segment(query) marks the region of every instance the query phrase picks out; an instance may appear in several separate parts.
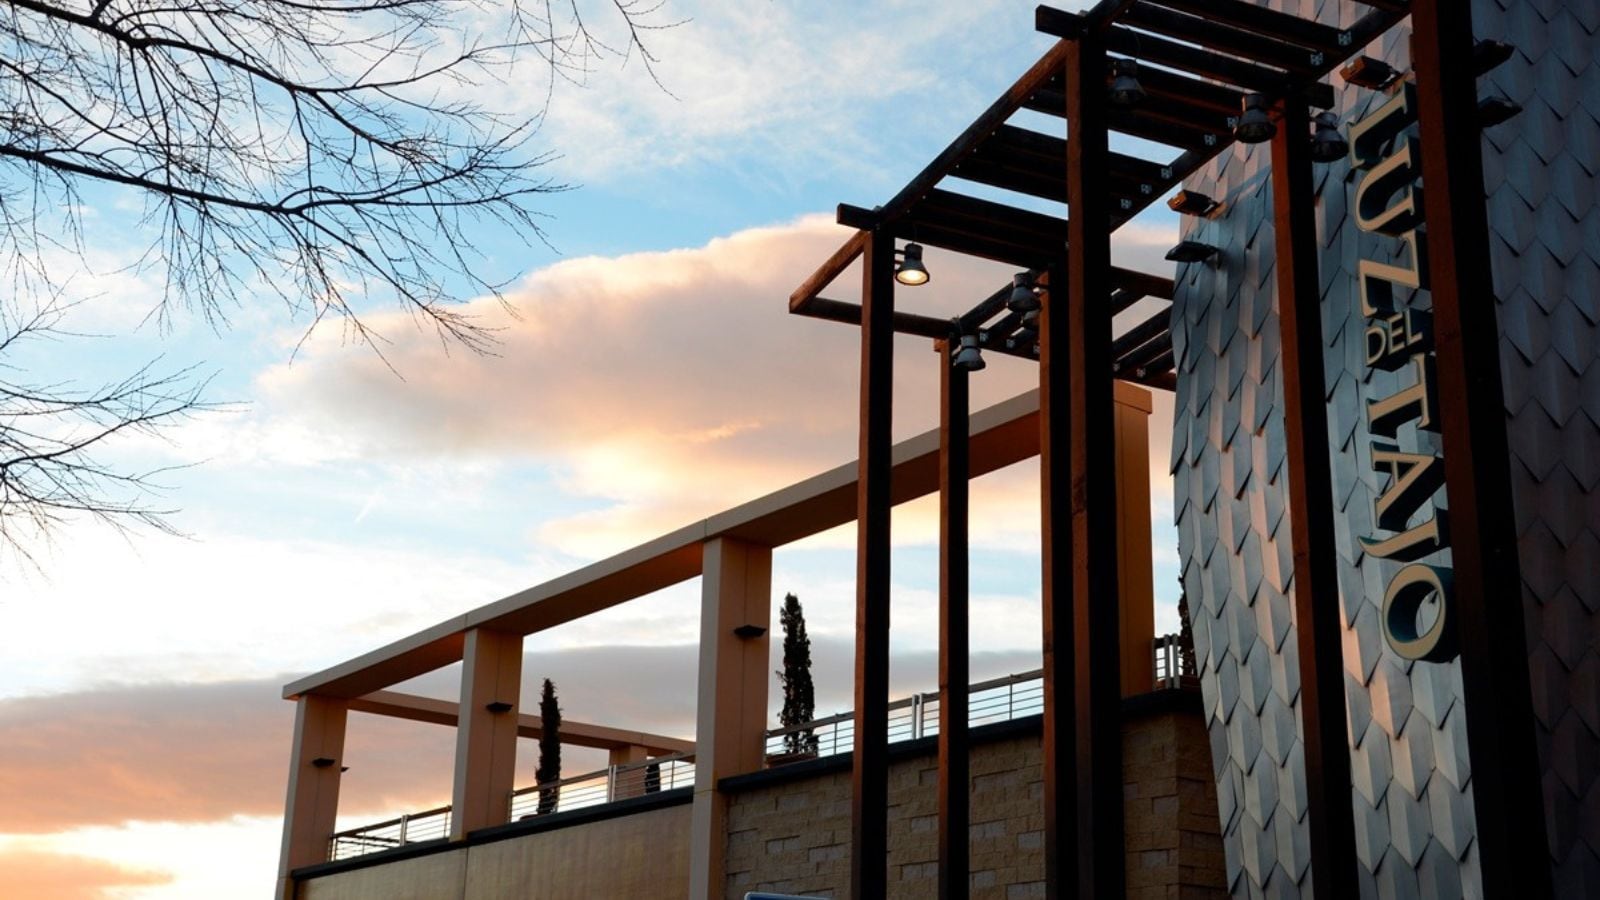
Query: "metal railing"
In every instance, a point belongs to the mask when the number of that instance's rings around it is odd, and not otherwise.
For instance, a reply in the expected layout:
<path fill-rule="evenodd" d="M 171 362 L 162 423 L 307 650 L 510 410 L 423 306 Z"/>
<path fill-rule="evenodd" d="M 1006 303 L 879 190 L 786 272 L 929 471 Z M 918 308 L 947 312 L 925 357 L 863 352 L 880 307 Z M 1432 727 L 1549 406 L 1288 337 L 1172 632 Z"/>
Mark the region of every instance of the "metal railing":
<path fill-rule="evenodd" d="M 510 814 L 512 822 L 538 815 L 541 796 L 549 797 L 547 813 L 568 811 L 692 785 L 694 781 L 694 753 L 682 753 L 629 764 L 609 766 L 605 769 L 561 780 L 548 785 L 537 785 L 514 790 L 510 797 Z"/>
<path fill-rule="evenodd" d="M 511 821 L 538 816 L 541 796 L 548 797 L 546 814 L 584 808 L 692 785 L 695 777 L 694 754 L 684 753 L 610 767 L 542 786 L 538 785 L 514 790 L 508 798 Z M 330 842 L 330 860 L 339 860 L 449 836 L 451 807 L 445 806 L 334 834 Z M 969 725 L 977 726 L 1040 714 L 1043 710 L 1042 669 L 971 684 L 969 691 Z M 766 731 L 766 750 L 773 763 L 787 757 L 827 756 L 852 750 L 854 732 L 853 712 L 845 712 L 789 727 Z M 940 693 L 917 693 L 889 704 L 889 742 L 902 742 L 939 733 Z M 1157 688 L 1178 688 L 1184 673 L 1179 635 L 1164 635 L 1153 640 L 1153 665 Z M 788 736 L 799 735 L 800 753 L 790 753 Z"/>
<path fill-rule="evenodd" d="M 1154 641 L 1154 669 L 1156 688 L 1177 688 L 1181 686 L 1183 678 L 1195 675 L 1191 670 L 1193 663 L 1185 660 L 1180 635 L 1176 634 L 1157 636 Z"/>
<path fill-rule="evenodd" d="M 538 816 L 541 793 L 549 792 L 550 806 L 545 813 L 563 812 L 692 785 L 694 781 L 694 753 L 684 753 L 615 766 L 561 780 L 549 785 L 528 787 L 513 791 L 508 798 L 511 821 Z M 445 806 L 337 833 L 331 837 L 329 859 L 337 861 L 419 842 L 449 837 L 451 807 Z"/>
<path fill-rule="evenodd" d="M 969 724 L 975 726 L 1042 713 L 1042 669 L 972 684 L 969 689 Z M 854 732 L 853 712 L 844 712 L 790 727 L 768 730 L 767 751 L 770 756 L 781 757 L 790 755 L 790 743 L 798 743 L 803 756 L 826 756 L 851 750 Z M 889 742 L 905 741 L 938 734 L 940 693 L 932 692 L 915 694 L 889 704 Z M 788 735 L 802 735 L 797 742 L 787 741 Z"/>
<path fill-rule="evenodd" d="M 445 806 L 421 812 L 406 814 L 394 819 L 333 834 L 330 840 L 329 859 L 335 861 L 399 847 L 407 844 L 449 837 L 451 807 Z"/>
<path fill-rule="evenodd" d="M 969 690 L 969 725 L 976 726 L 1042 713 L 1042 669 L 972 684 Z M 769 756 L 780 762 L 788 757 L 799 758 L 833 755 L 853 749 L 854 712 L 844 712 L 797 725 L 768 731 L 766 748 Z M 940 693 L 932 692 L 915 694 L 890 704 L 888 730 L 890 743 L 938 734 Z M 1183 671 L 1179 635 L 1169 634 L 1154 638 L 1152 661 L 1157 689 L 1180 687 Z M 791 735 L 802 735 L 797 741 L 786 740 Z"/>

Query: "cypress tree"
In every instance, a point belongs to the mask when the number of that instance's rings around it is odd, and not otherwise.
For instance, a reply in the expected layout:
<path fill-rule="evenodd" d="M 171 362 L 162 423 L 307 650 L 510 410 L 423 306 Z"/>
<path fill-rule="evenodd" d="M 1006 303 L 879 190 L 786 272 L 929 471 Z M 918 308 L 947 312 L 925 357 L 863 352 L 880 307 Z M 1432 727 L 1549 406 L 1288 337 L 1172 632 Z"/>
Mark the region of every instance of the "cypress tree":
<path fill-rule="evenodd" d="M 1178 603 L 1178 611 L 1180 619 L 1179 649 L 1180 667 L 1180 676 L 1197 676 L 1195 651 L 1191 619 L 1186 590 L 1180 577 L 1180 597 Z"/>
<path fill-rule="evenodd" d="M 539 742 L 539 760 L 535 775 L 536 784 L 540 786 L 537 813 L 543 815 L 556 811 L 559 794 L 559 787 L 543 787 L 560 781 L 561 760 L 560 731 L 561 712 L 557 702 L 554 683 L 546 677 L 543 684 L 539 707 L 542 726 Z"/>
<path fill-rule="evenodd" d="M 811 671 L 810 643 L 807 633 L 803 610 L 796 594 L 787 593 L 780 614 L 780 620 L 784 634 L 783 651 L 783 669 L 778 672 L 783 690 L 784 700 L 780 715 L 780 726 L 789 727 L 811 721 L 815 718 L 814 686 Z M 789 753 L 814 752 L 817 748 L 817 739 L 812 731 L 804 730 L 784 735 L 784 750 Z"/>

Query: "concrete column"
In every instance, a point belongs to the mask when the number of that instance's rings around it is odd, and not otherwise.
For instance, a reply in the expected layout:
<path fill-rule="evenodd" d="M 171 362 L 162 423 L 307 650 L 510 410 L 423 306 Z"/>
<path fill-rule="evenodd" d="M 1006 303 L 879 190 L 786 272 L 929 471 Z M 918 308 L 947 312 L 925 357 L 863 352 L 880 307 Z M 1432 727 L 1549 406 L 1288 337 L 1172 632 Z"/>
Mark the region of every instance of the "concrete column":
<path fill-rule="evenodd" d="M 313 694 L 300 696 L 297 704 L 276 897 L 293 898 L 294 887 L 288 874 L 294 869 L 328 860 L 330 839 L 335 829 L 347 716 L 347 701 Z"/>
<path fill-rule="evenodd" d="M 1150 692 L 1154 687 L 1153 656 L 1154 608 L 1150 472 L 1148 426 L 1153 404 L 1148 390 L 1120 381 L 1114 382 L 1114 413 L 1117 461 L 1115 469 L 1118 533 L 1118 586 L 1120 597 L 1121 665 L 1121 690 L 1124 697 Z"/>
<path fill-rule="evenodd" d="M 450 839 L 459 841 L 472 831 L 509 821 L 509 797 L 514 786 L 522 660 L 522 635 L 474 628 L 466 633 L 461 684 L 460 717 L 458 723 Z"/>
<path fill-rule="evenodd" d="M 640 765 L 648 760 L 648 749 L 640 744 L 610 748 L 608 758 L 608 765 L 614 767 L 632 767 L 619 770 L 612 799 L 624 799 L 642 795 L 644 791 L 645 766 Z"/>
<path fill-rule="evenodd" d="M 719 900 L 723 896 L 726 825 L 726 800 L 715 787 L 723 777 L 759 770 L 764 765 L 769 667 L 769 629 L 771 604 L 771 548 L 720 537 L 704 544 L 702 617 L 697 722 L 696 777 L 691 826 L 690 897 L 694 900 Z M 745 625 L 761 629 L 759 636 L 742 637 L 734 632 Z"/>

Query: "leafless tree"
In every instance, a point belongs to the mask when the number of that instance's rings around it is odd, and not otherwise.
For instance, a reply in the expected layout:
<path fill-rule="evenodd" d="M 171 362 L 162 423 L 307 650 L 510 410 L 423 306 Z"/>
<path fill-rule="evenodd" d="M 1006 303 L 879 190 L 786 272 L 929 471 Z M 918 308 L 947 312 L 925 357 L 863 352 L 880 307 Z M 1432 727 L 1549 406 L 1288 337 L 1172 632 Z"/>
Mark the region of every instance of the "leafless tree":
<path fill-rule="evenodd" d="M 530 242 L 545 240 L 536 198 L 565 187 L 539 175 L 549 155 L 532 141 L 557 84 L 582 81 L 598 60 L 635 60 L 656 78 L 645 36 L 663 26 L 661 0 L 3 0 L 0 4 L 0 268 L 11 282 L 0 362 L 16 341 L 55 333 L 63 306 L 56 303 L 84 258 L 84 211 L 133 194 L 143 199 L 142 233 L 150 240 L 137 265 L 164 285 L 158 318 L 185 308 L 219 325 L 236 306 L 275 294 L 310 328 L 329 318 L 381 353 L 381 341 L 358 313 L 387 305 L 405 308 L 448 343 L 484 351 L 494 336 L 453 305 L 463 297 L 497 293 L 515 272 L 493 277 L 470 240 L 471 226 L 489 223 Z M 1 523 L 5 516 L 65 508 L 148 517 L 149 508 L 96 501 L 102 486 L 139 487 L 140 480 L 96 466 L 87 453 L 115 433 L 156 427 L 193 408 L 192 373 L 161 374 L 149 367 L 100 393 L 50 385 L 0 386 L 0 447 Z M 24 426 L 41 416 L 74 417 L 100 425 L 105 434 L 75 443 Z M 35 478 L 44 459 L 59 467 L 47 483 L 74 485 L 65 507 L 53 506 Z"/>
<path fill-rule="evenodd" d="M 208 408 L 202 396 L 206 381 L 187 368 L 161 374 L 152 363 L 118 380 L 83 389 L 57 383 L 38 383 L 5 361 L 27 342 L 74 337 L 59 328 L 65 309 L 48 305 L 20 318 L 12 314 L 13 307 L 0 306 L 0 549 L 8 548 L 28 559 L 30 539 L 48 533 L 66 517 L 84 513 L 121 527 L 138 522 L 171 532 L 165 510 L 148 503 L 162 469 L 121 470 L 101 463 L 95 452 L 118 435 L 154 433 L 161 426 Z"/>

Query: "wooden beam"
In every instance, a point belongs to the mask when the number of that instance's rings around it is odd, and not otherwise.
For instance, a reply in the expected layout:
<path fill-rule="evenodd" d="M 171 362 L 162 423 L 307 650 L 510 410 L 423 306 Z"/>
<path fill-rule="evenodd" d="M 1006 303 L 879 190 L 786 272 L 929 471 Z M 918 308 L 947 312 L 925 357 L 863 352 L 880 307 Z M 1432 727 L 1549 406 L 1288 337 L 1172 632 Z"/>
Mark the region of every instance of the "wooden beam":
<path fill-rule="evenodd" d="M 1106 298 L 1112 290 L 1108 200 L 1104 187 L 1108 165 L 1109 102 L 1104 89 L 1069 90 L 1067 94 L 1069 226 L 1065 302 L 1069 378 L 1072 563 L 1072 645 L 1076 751 L 1077 897 L 1114 900 L 1125 895 L 1121 726 L 1120 612 L 1117 564 L 1116 465 L 1111 348 L 1112 322 Z M 1098 88 L 1107 66 L 1104 45 L 1090 35 L 1069 43 L 1065 82 Z M 1062 879 L 1051 884 L 1047 874 L 1046 896 L 1061 896 Z M 1052 311 L 1059 316 L 1063 306 L 1058 298 Z M 1051 340 L 1061 337 L 1059 322 Z"/>
<path fill-rule="evenodd" d="M 1064 48 L 1060 42 L 1039 60 L 926 167 L 881 208 L 884 221 L 892 222 L 902 217 L 916 201 L 954 169 L 956 165 L 1011 116 L 1022 104 L 1050 78 L 1058 74 L 1064 57 Z"/>
<path fill-rule="evenodd" d="M 1305 76 L 1316 76 L 1320 67 L 1313 61 L 1317 52 L 1250 32 L 1237 29 L 1211 19 L 1167 9 L 1145 2 L 1136 2 L 1120 20 L 1144 30 L 1165 35 L 1222 52 L 1239 56 Z"/>
<path fill-rule="evenodd" d="M 964 900 L 969 894 L 970 868 L 969 835 L 970 805 L 969 722 L 968 716 L 970 675 L 969 654 L 968 540 L 969 448 L 969 374 L 953 366 L 952 342 L 944 342 L 939 356 L 941 396 L 939 661 L 938 812 L 938 895 L 941 900 Z"/>
<path fill-rule="evenodd" d="M 893 320 L 894 332 L 938 339 L 944 339 L 952 334 L 953 326 L 950 320 L 896 311 Z M 862 307 L 858 304 L 818 296 L 798 312 L 805 316 L 848 324 L 860 325 Z"/>
<path fill-rule="evenodd" d="M 1310 124 L 1306 104 L 1287 100 L 1278 105 L 1278 131 L 1271 143 L 1271 174 L 1276 255 L 1274 275 L 1280 328 L 1290 535 L 1294 561 L 1293 599 L 1301 676 L 1300 703 L 1314 894 L 1326 897 L 1359 897 L 1344 693 L 1341 614 L 1337 573 L 1334 496 L 1330 465 L 1321 318 L 1312 162 L 1306 137 Z"/>
<path fill-rule="evenodd" d="M 893 236 L 882 230 L 873 232 L 865 251 L 861 340 L 858 480 L 857 485 L 858 533 L 856 588 L 856 635 L 852 785 L 851 897 L 865 898 L 883 897 L 887 895 L 889 620 L 892 448 L 894 283 L 893 279 Z"/>
<path fill-rule="evenodd" d="M 1413 64 L 1416 72 L 1429 279 L 1435 335 L 1437 389 L 1454 574 L 1454 602 L 1468 747 L 1473 773 L 1491 773 L 1489 778 L 1473 778 L 1473 802 L 1484 897 L 1549 897 L 1552 891 L 1524 620 L 1525 595 L 1521 579 L 1501 368 L 1479 129 L 1470 3 L 1416 0 L 1411 4 Z"/>
<path fill-rule="evenodd" d="M 1329 54 L 1348 54 L 1358 48 L 1341 40 L 1339 29 L 1290 14 L 1276 11 L 1241 0 L 1146 0 L 1146 2 L 1199 16 L 1280 41 L 1323 51 Z"/>
<path fill-rule="evenodd" d="M 695 741 L 627 729 L 584 723 L 563 718 L 561 725 L 562 743 L 607 750 L 633 746 L 643 746 L 653 755 L 695 752 Z M 455 727 L 459 720 L 459 704 L 455 702 L 382 689 L 348 701 L 348 710 L 400 719 Z M 518 713 L 518 737 L 538 739 L 543 733 L 542 719 L 537 715 Z"/>
<path fill-rule="evenodd" d="M 867 234 L 858 231 L 837 250 L 792 293 L 790 300 L 790 312 L 797 312 L 819 294 L 861 254 L 867 242 Z"/>

